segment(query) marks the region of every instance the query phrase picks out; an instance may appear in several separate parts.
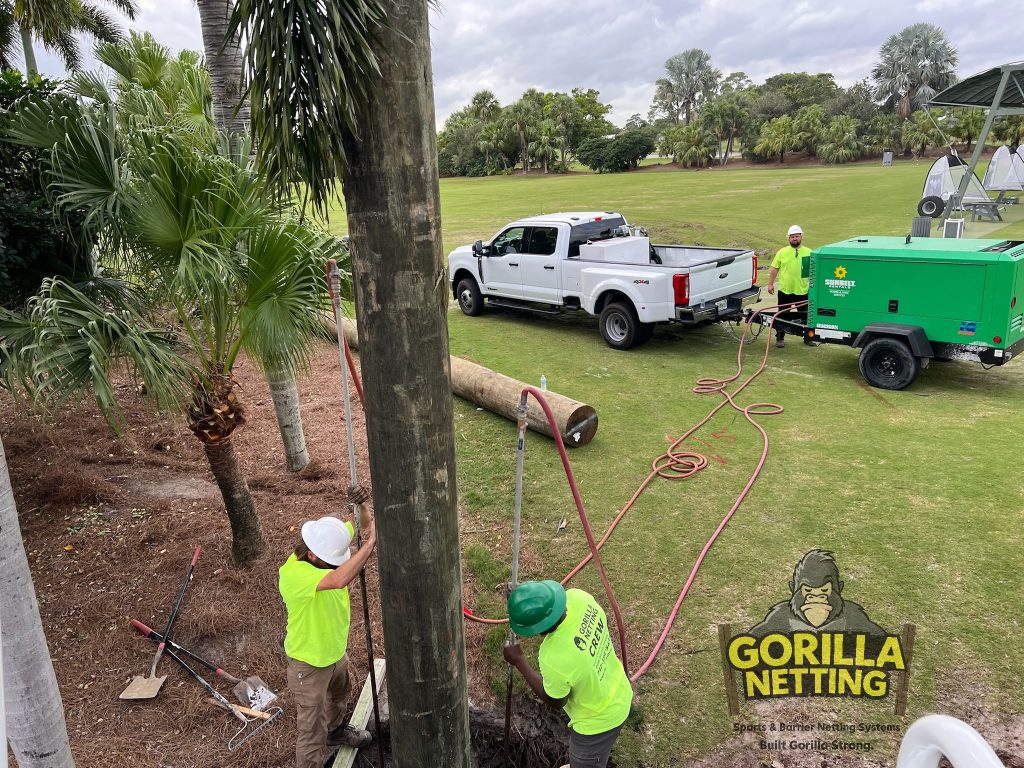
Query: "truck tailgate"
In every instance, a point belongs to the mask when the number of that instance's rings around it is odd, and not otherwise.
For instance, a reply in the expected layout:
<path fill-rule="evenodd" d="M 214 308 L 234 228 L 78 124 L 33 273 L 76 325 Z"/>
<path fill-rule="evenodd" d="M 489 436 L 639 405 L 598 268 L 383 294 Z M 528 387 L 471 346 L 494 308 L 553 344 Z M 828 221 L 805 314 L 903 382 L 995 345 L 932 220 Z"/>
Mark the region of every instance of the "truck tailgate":
<path fill-rule="evenodd" d="M 742 251 L 735 255 L 725 255 L 718 260 L 695 265 L 690 268 L 689 293 L 691 306 L 712 302 L 750 288 L 754 280 L 753 252 L 749 251 Z"/>

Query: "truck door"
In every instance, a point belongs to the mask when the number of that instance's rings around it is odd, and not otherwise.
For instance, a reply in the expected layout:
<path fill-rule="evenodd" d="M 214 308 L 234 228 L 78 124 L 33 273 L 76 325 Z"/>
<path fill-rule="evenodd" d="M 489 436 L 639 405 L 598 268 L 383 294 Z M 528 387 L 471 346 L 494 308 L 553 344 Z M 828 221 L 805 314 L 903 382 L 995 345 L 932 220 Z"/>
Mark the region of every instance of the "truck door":
<path fill-rule="evenodd" d="M 533 226 L 526 229 L 527 238 L 526 251 L 520 258 L 523 298 L 532 301 L 553 304 L 561 304 L 561 295 L 559 277 L 559 262 L 557 255 L 558 228 L 554 226 Z"/>
<path fill-rule="evenodd" d="M 522 298 L 521 258 L 526 244 L 526 226 L 514 226 L 503 231 L 494 238 L 487 250 L 487 255 L 483 257 L 483 271 L 484 293 L 513 298 Z"/>

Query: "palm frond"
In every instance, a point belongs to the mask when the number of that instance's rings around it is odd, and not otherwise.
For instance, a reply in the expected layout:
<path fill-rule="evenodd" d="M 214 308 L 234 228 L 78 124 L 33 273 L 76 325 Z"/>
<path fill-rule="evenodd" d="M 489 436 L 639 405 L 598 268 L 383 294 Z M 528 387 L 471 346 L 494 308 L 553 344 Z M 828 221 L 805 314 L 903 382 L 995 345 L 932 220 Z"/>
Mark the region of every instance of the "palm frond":
<path fill-rule="evenodd" d="M 373 82 L 380 70 L 374 47 L 388 21 L 383 0 L 339 0 L 326 4 L 319 0 L 239 0 L 233 15 L 229 38 L 241 32 L 247 40 L 246 51 L 252 123 L 258 162 L 282 196 L 301 178 L 308 183 L 314 209 L 324 215 L 344 162 L 343 132 L 358 133 L 358 115 L 371 93 Z"/>
<path fill-rule="evenodd" d="M 84 3 L 80 7 L 77 28 L 91 35 L 101 42 L 121 42 L 124 38 L 123 32 L 117 24 L 113 16 L 99 7 Z"/>
<path fill-rule="evenodd" d="M 324 277 L 324 267 L 329 259 L 341 260 L 343 255 L 336 239 L 330 235 L 292 221 L 267 224 L 251 232 L 247 240 L 247 280 L 245 300 L 240 316 L 241 343 L 253 361 L 262 366 L 277 366 L 283 363 L 294 369 L 307 368 L 312 351 L 312 346 L 321 329 L 319 308 L 325 309 L 330 305 Z"/>
<path fill-rule="evenodd" d="M 70 95 L 103 103 L 108 104 L 114 99 L 107 83 L 99 72 L 78 72 L 69 77 L 66 83 L 66 89 Z"/>
<path fill-rule="evenodd" d="M 131 375 L 145 383 L 148 392 L 160 407 L 182 407 L 194 371 L 181 355 L 173 338 L 164 331 L 150 327 L 143 318 L 126 306 L 107 305 L 94 300 L 78 289 L 58 279 L 48 279 L 32 302 L 28 316 L 19 316 L 0 309 L 0 334 L 5 338 L 6 350 L 3 372 L 7 385 L 24 388 L 39 408 L 54 410 L 80 391 L 91 390 L 102 412 L 116 425 L 120 414 L 112 374 L 124 363 Z"/>
<path fill-rule="evenodd" d="M 12 3 L 5 1 L 0 3 L 0 70 L 7 69 L 15 69 L 17 65 L 17 59 L 18 45 L 20 38 L 18 27 Z"/>

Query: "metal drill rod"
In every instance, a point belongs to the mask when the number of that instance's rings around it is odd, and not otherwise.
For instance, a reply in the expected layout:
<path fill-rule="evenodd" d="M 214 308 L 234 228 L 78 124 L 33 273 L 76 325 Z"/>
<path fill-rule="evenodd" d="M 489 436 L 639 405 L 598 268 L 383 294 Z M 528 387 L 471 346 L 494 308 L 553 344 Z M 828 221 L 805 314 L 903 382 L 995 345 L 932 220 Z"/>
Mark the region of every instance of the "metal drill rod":
<path fill-rule="evenodd" d="M 518 586 L 518 574 L 520 546 L 523 476 L 524 472 L 524 448 L 527 425 L 527 393 L 523 391 L 517 413 L 518 434 L 517 439 L 517 458 L 515 492 L 510 592 Z M 505 750 L 508 751 L 511 729 L 513 672 L 512 665 L 508 665 L 506 707 L 504 737 Z M 516 636 L 510 625 L 507 644 L 515 643 Z"/>

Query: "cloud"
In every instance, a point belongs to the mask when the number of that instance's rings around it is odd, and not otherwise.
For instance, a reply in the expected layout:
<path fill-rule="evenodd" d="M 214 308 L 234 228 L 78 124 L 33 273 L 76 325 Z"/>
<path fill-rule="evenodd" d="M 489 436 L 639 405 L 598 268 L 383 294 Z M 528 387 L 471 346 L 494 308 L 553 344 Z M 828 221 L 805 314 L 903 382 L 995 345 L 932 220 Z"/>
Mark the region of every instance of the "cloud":
<path fill-rule="evenodd" d="M 621 124 L 633 113 L 647 114 L 656 80 L 663 75 L 665 59 L 691 47 L 703 48 L 723 73 L 742 70 L 757 83 L 778 72 L 830 72 L 845 86 L 869 76 L 883 40 L 908 24 L 925 21 L 942 27 L 959 52 L 962 77 L 1021 57 L 1017 27 L 984 19 L 974 24 L 951 23 L 950 11 L 962 8 L 952 0 L 917 0 L 906 5 L 885 0 L 865 0 L 858 5 L 816 0 L 591 0 L 585 3 L 562 0 L 520 0 L 504 3 L 487 0 L 441 0 L 440 7 L 431 11 L 432 58 L 438 126 L 482 88 L 492 90 L 503 105 L 516 100 L 526 88 L 567 91 L 574 87 L 599 89 L 603 101 L 613 106 L 612 120 Z M 201 49 L 198 13 L 192 0 L 144 0 L 135 28 L 149 30 L 163 43 L 175 49 Z M 51 75 L 64 73 L 55 57 L 40 52 L 41 68 Z M 1000 8 L 999 0 L 977 0 L 974 7 Z"/>

